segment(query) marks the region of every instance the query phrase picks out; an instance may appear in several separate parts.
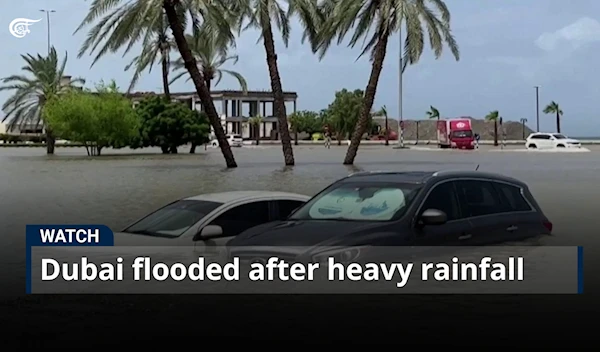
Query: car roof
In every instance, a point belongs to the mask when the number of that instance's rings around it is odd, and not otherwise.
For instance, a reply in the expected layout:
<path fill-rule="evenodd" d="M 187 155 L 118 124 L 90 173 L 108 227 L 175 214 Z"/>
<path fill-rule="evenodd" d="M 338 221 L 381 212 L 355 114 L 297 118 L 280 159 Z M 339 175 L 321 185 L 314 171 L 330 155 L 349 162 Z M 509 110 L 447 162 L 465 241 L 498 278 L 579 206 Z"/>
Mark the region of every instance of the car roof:
<path fill-rule="evenodd" d="M 529 136 L 540 135 L 554 135 L 559 134 L 563 135 L 565 134 L 554 132 L 534 132 L 529 135 Z"/>
<path fill-rule="evenodd" d="M 439 171 L 412 171 L 408 172 L 392 171 L 373 171 L 354 173 L 345 178 L 340 182 L 395 182 L 404 183 L 423 184 L 434 179 L 463 178 L 489 179 L 511 183 L 526 187 L 525 183 L 514 178 L 496 173 L 474 170 L 441 170 Z"/>
<path fill-rule="evenodd" d="M 343 179 L 348 182 L 394 182 L 413 183 L 417 184 L 426 182 L 430 178 L 432 177 L 435 172 L 431 171 L 411 171 L 407 172 L 395 171 L 368 171 L 364 172 L 360 172 L 354 173 Z"/>
<path fill-rule="evenodd" d="M 247 200 L 255 198 L 287 198 L 307 201 L 310 197 L 306 195 L 285 192 L 265 191 L 229 191 L 231 192 L 210 193 L 202 194 L 190 197 L 184 198 L 186 200 L 193 200 L 210 201 L 222 203 L 227 203 L 237 201 Z"/>

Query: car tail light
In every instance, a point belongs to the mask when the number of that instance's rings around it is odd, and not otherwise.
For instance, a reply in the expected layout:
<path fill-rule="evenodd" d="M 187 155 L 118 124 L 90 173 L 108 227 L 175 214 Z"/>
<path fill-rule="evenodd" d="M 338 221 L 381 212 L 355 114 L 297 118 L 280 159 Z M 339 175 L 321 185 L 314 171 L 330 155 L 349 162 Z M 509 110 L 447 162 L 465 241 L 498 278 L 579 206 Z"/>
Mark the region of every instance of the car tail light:
<path fill-rule="evenodd" d="M 553 226 L 552 222 L 551 222 L 547 220 L 543 221 L 543 226 L 550 232 L 552 232 L 553 228 Z"/>

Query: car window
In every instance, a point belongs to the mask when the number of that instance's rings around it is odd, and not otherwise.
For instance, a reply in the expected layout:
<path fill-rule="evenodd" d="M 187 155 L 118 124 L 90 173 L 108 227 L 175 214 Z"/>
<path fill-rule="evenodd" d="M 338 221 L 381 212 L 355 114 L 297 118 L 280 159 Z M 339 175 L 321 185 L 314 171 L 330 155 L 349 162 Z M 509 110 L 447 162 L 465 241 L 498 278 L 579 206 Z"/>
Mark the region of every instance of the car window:
<path fill-rule="evenodd" d="M 553 134 L 553 136 L 557 139 L 566 139 L 567 137 L 561 134 Z"/>
<path fill-rule="evenodd" d="M 291 200 L 279 200 L 277 201 L 278 207 L 278 219 L 276 220 L 283 220 L 287 219 L 292 212 L 304 204 L 305 202 L 301 201 Z"/>
<path fill-rule="evenodd" d="M 457 190 L 461 198 L 461 202 L 463 210 L 468 217 L 473 217 L 493 214 L 507 212 L 511 211 L 510 207 L 504 203 L 494 187 L 493 183 L 487 181 L 465 180 L 457 182 Z"/>
<path fill-rule="evenodd" d="M 454 182 L 444 182 L 434 187 L 427 197 L 423 205 L 420 209 L 421 213 L 429 209 L 436 209 L 446 213 L 448 221 L 460 219 L 461 217 L 460 210 L 454 186 Z"/>
<path fill-rule="evenodd" d="M 289 218 L 295 220 L 337 220 L 360 221 L 389 221 L 402 216 L 418 191 L 419 185 L 414 184 L 392 183 L 345 182 L 336 184 L 314 197 Z"/>
<path fill-rule="evenodd" d="M 528 202 L 526 200 L 523 195 L 520 187 L 518 187 L 502 183 L 495 182 L 493 185 L 503 199 L 503 201 L 509 205 L 512 211 L 531 211 L 532 209 Z"/>
<path fill-rule="evenodd" d="M 218 207 L 223 204 L 218 202 L 191 200 L 181 200 L 170 204 L 150 214 L 124 230 L 124 232 L 145 235 L 160 237 L 176 237 L 180 236 L 192 226 Z"/>
<path fill-rule="evenodd" d="M 240 233 L 250 228 L 270 221 L 270 214 L 269 201 L 259 201 L 245 204 L 235 207 L 223 213 L 210 223 L 210 225 L 219 225 L 223 230 L 223 237 L 237 236 Z"/>

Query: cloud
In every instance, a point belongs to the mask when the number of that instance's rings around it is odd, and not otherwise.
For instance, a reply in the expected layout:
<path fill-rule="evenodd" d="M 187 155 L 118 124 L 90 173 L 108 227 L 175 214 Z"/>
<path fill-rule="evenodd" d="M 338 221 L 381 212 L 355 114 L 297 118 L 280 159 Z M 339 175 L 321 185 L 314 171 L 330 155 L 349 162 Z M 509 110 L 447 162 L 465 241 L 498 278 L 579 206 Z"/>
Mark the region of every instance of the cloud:
<path fill-rule="evenodd" d="M 588 17 L 584 17 L 556 31 L 544 33 L 538 37 L 535 43 L 539 48 L 547 52 L 552 52 L 558 50 L 574 50 L 582 46 L 593 42 L 600 41 L 600 22 L 594 19 Z"/>

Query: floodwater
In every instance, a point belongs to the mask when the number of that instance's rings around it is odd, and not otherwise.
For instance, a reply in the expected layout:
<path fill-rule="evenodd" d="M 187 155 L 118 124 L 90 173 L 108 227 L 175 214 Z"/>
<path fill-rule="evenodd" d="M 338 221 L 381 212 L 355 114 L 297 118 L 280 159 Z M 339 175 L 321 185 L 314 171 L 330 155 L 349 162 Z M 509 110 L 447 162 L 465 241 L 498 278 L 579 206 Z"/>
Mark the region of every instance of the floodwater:
<path fill-rule="evenodd" d="M 48 157 L 40 148 L 0 148 L 0 273 L 2 280 L 0 307 L 7 310 L 0 315 L 0 325 L 13 327 L 19 333 L 13 336 L 24 343 L 53 342 L 58 346 L 73 343 L 75 332 L 94 327 L 103 331 L 113 331 L 115 324 L 160 324 L 161 328 L 175 326 L 197 312 L 206 313 L 211 323 L 202 326 L 204 335 L 221 334 L 225 331 L 247 331 L 248 326 L 264 326 L 259 317 L 281 311 L 285 318 L 296 304 L 295 314 L 316 314 L 337 309 L 334 319 L 340 319 L 357 328 L 364 329 L 361 319 L 354 319 L 359 308 L 364 315 L 382 311 L 397 316 L 425 317 L 452 306 L 464 319 L 506 319 L 507 314 L 520 317 L 523 310 L 545 312 L 550 308 L 572 303 L 565 311 L 591 314 L 595 298 L 588 293 L 599 292 L 598 280 L 594 276 L 600 260 L 600 234 L 595 230 L 599 224 L 600 190 L 598 184 L 600 169 L 600 150 L 594 148 L 588 153 L 491 153 L 488 148 L 477 151 L 412 151 L 373 146 L 361 148 L 354 168 L 341 165 L 347 147 L 304 146 L 295 148 L 297 166 L 284 168 L 281 149 L 275 145 L 234 149 L 239 168 L 227 170 L 218 149 L 200 150 L 200 154 L 159 155 L 156 150 L 131 153 L 127 150 L 114 151 L 112 155 L 90 158 L 80 149 L 58 148 L 56 156 Z M 268 296 L 264 300 L 254 296 L 235 298 L 226 295 L 200 299 L 195 296 L 63 296 L 59 295 L 22 297 L 25 289 L 24 236 L 26 223 L 103 223 L 117 230 L 139 217 L 175 199 L 200 193 L 237 190 L 277 190 L 313 194 L 337 179 L 359 170 L 419 170 L 474 169 L 479 165 L 479 170 L 498 172 L 521 179 L 529 184 L 538 201 L 555 226 L 555 236 L 547 238 L 546 245 L 583 245 L 585 253 L 585 296 L 559 297 L 552 301 L 526 297 L 495 296 L 488 299 L 483 295 L 465 300 L 458 296 L 442 300 L 425 296 L 403 296 L 403 306 L 389 305 L 392 300 L 328 297 L 321 297 L 317 302 L 292 296 L 286 299 Z M 252 308 L 258 314 L 245 316 L 239 321 L 222 311 L 211 315 L 206 309 L 210 307 Z M 333 334 L 327 319 L 318 319 L 314 328 Z M 94 339 L 95 346 L 112 346 L 120 340 Z M 481 309 L 477 302 L 491 302 L 496 310 Z M 136 337 L 128 332 L 128 339 L 146 340 L 145 334 Z M 430 333 L 431 320 L 421 330 Z M 194 316 L 205 323 L 203 315 Z M 447 323 L 457 325 L 453 317 Z M 306 329 L 305 338 L 313 338 Z M 514 341 L 503 341 L 514 346 Z M 339 339 L 347 339 L 345 333 Z"/>
<path fill-rule="evenodd" d="M 296 167 L 284 168 L 281 150 L 278 146 L 246 146 L 233 151 L 240 167 L 226 170 L 219 149 L 200 150 L 196 155 L 187 154 L 185 149 L 178 155 L 162 155 L 153 150 L 133 152 L 129 150 L 110 151 L 109 155 L 93 158 L 85 156 L 84 150 L 75 148 L 58 148 L 56 156 L 47 157 L 41 148 L 0 148 L 0 223 L 3 229 L 0 235 L 1 273 L 10 279 L 9 285 L 4 285 L 3 296 L 21 294 L 24 289 L 24 233 L 26 224 L 39 223 L 101 223 L 117 230 L 154 209 L 179 198 L 202 193 L 237 190 L 274 190 L 296 192 L 312 195 L 335 180 L 359 170 L 416 170 L 475 169 L 479 164 L 479 170 L 498 172 L 518 178 L 528 183 L 545 212 L 554 223 L 556 236 L 548 242 L 554 245 L 584 245 L 586 252 L 586 266 L 596 262 L 600 252 L 600 235 L 590 232 L 596 227 L 600 206 L 600 188 L 598 184 L 600 169 L 600 151 L 592 149 L 591 153 L 492 153 L 487 149 L 476 151 L 421 151 L 401 150 L 380 146 L 366 146 L 359 151 L 355 166 L 345 166 L 341 164 L 346 150 L 344 146 L 328 150 L 320 146 L 295 147 Z"/>

